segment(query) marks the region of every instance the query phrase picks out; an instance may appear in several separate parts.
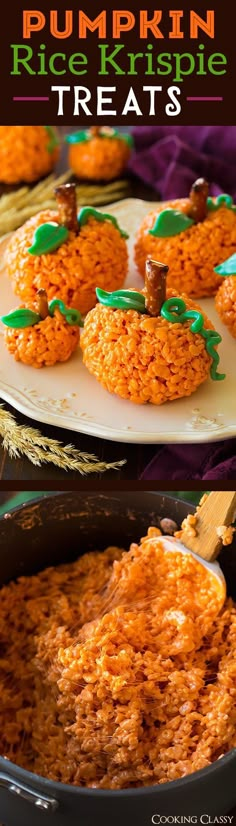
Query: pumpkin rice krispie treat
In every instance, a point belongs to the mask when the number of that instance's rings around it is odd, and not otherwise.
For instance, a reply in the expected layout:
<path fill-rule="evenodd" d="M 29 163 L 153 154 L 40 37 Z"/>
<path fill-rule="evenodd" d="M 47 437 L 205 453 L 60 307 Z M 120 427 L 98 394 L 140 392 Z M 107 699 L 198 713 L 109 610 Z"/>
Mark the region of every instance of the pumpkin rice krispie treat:
<path fill-rule="evenodd" d="M 33 307 L 22 307 L 13 311 L 0 319 L 6 327 L 5 336 L 5 341 L 8 351 L 14 356 L 15 360 L 36 368 L 52 366 L 58 362 L 67 361 L 77 347 L 79 339 L 79 327 L 83 325 L 80 313 L 76 310 L 72 310 L 65 306 L 62 301 L 55 299 L 48 304 L 46 292 L 42 289 L 37 292 L 37 299 Z"/>
<path fill-rule="evenodd" d="M 56 130 L 52 127 L 44 126 L 0 126 L 0 182 L 7 184 L 17 184 L 23 182 L 29 183 L 34 182 L 47 175 L 54 169 L 59 157 L 59 142 Z"/>
<path fill-rule="evenodd" d="M 169 268 L 167 280 L 167 286 L 193 297 L 205 297 L 214 295 L 220 283 L 220 278 L 215 268 L 221 262 L 236 251 L 236 209 L 229 195 L 221 195 L 214 199 L 208 197 L 208 183 L 203 179 L 198 179 L 193 185 L 189 198 L 163 202 L 146 216 L 137 233 L 135 247 L 135 261 L 139 271 L 145 277 L 145 264 L 147 256 L 160 260 L 165 260 Z"/>
<path fill-rule="evenodd" d="M 210 375 L 212 379 L 221 380 L 225 376 L 216 372 L 220 357 L 215 348 L 221 340 L 210 321 L 197 304 L 185 295 L 178 297 L 176 292 L 169 288 L 166 293 L 165 284 L 168 267 L 148 258 L 146 265 L 145 288 L 144 292 L 137 292 L 133 290 L 121 290 L 111 293 L 97 289 L 98 305 L 87 315 L 81 337 L 84 363 L 97 380 L 109 391 L 138 404 L 150 402 L 157 405 L 192 394 Z"/>
<path fill-rule="evenodd" d="M 95 286 L 110 290 L 121 287 L 127 274 L 128 256 L 126 240 L 127 234 L 121 230 L 114 216 L 84 206 L 77 217 L 76 188 L 74 182 L 57 187 L 56 192 L 58 212 L 47 210 L 39 213 L 24 224 L 10 239 L 6 252 L 6 267 L 11 278 L 14 291 L 26 305 L 34 302 L 38 289 L 45 289 L 49 299 L 59 298 L 69 306 L 80 310 L 83 315 L 96 303 Z"/>
<path fill-rule="evenodd" d="M 68 161 L 69 165 L 77 177 L 81 179 L 97 181 L 109 181 L 119 177 L 124 171 L 129 160 L 133 144 L 133 140 L 131 135 L 122 133 L 115 129 L 107 127 L 92 127 L 87 130 L 80 130 L 67 136 L 65 140 L 69 146 Z"/>
<path fill-rule="evenodd" d="M 236 252 L 216 268 L 217 275 L 224 276 L 216 296 L 215 302 L 217 311 L 222 321 L 227 327 L 232 336 L 236 339 Z"/>

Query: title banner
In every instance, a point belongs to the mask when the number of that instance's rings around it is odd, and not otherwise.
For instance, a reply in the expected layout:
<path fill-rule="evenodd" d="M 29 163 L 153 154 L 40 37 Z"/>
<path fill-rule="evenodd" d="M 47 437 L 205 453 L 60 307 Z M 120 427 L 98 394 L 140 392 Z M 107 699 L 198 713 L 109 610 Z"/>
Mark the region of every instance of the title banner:
<path fill-rule="evenodd" d="M 14 6 L 4 7 L 1 40 L 1 124 L 39 124 L 45 123 L 85 126 L 90 122 L 103 125 L 126 124 L 162 124 L 173 123 L 203 125 L 235 125 L 235 110 L 230 86 L 235 76 L 236 63 L 234 26 L 228 6 L 220 0 L 197 2 L 190 6 L 185 0 L 175 0 L 156 9 L 134 2 L 124 2 L 115 9 L 96 1 L 83 3 L 58 2 L 39 0 L 35 5 L 14 0 Z"/>

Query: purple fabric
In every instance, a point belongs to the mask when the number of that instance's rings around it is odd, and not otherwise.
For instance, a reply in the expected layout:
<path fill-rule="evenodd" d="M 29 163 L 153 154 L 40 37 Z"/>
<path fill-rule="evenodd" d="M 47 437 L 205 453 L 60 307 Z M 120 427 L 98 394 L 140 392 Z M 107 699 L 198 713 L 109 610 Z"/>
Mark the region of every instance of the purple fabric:
<path fill-rule="evenodd" d="M 218 195 L 221 191 L 231 194 L 236 201 L 236 126 L 225 127 L 221 126 L 209 127 L 177 126 L 160 127 L 137 127 L 131 130 L 136 144 L 128 168 L 139 178 L 154 188 L 160 195 L 162 199 L 166 199 L 187 196 L 195 177 L 206 177 L 209 182 L 211 195 Z"/>
<path fill-rule="evenodd" d="M 236 473 L 236 440 L 223 441 L 219 443 L 188 445 L 182 445 L 159 447 L 158 451 L 143 472 L 140 478 L 144 480 L 162 480 L 166 479 L 177 480 L 226 480 L 235 481 Z"/>
<path fill-rule="evenodd" d="M 195 178 L 201 176 L 209 181 L 211 195 L 218 195 L 221 191 L 231 194 L 236 202 L 236 126 L 206 126 L 202 127 L 186 126 L 165 126 L 147 127 L 132 128 L 135 144 L 135 148 L 130 161 L 129 168 L 136 176 L 156 190 L 162 199 L 168 199 L 187 196 Z M 159 446 L 156 454 L 143 472 L 140 478 L 144 480 L 176 479 L 181 480 L 227 480 L 234 481 L 236 476 L 236 440 L 231 440 L 208 444 Z"/>

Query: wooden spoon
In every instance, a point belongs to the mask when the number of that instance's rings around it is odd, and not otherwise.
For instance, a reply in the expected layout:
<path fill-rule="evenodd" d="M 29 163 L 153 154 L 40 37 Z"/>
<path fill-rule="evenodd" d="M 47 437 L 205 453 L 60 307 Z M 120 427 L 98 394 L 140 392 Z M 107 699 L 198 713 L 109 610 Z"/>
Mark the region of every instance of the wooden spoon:
<path fill-rule="evenodd" d="M 181 543 L 203 559 L 209 562 L 214 561 L 220 552 L 222 545 L 222 539 L 217 533 L 217 528 L 223 526 L 228 526 L 234 521 L 234 517 L 236 510 L 236 491 L 213 491 L 207 497 L 205 501 L 197 512 L 197 519 L 196 526 L 197 536 L 191 536 L 185 528 L 181 536 Z"/>

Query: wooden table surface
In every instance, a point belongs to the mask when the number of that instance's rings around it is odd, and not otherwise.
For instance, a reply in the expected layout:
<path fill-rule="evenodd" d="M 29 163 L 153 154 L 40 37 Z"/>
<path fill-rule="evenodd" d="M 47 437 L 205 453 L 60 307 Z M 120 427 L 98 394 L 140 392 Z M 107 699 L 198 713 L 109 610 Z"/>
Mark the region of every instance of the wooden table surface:
<path fill-rule="evenodd" d="M 65 444 L 73 443 L 77 449 L 94 454 L 102 461 L 109 463 L 125 458 L 127 462 L 123 467 L 115 471 L 107 471 L 102 475 L 93 473 L 89 478 L 94 479 L 104 478 L 125 479 L 137 479 L 144 468 L 155 452 L 155 445 L 131 445 L 111 442 L 103 439 L 88 436 L 63 429 L 45 425 L 24 416 L 4 402 L 4 408 L 14 414 L 18 423 L 39 428 L 45 436 L 58 439 Z M 36 467 L 22 457 L 18 459 L 10 459 L 8 454 L 0 446 L 0 480 L 29 481 L 47 482 L 48 480 L 81 479 L 78 473 L 59 470 L 52 465 L 44 465 L 40 467 Z M 151 200 L 157 200 L 158 196 L 156 192 L 143 184 L 137 179 L 130 177 L 130 196 Z M 61 174 L 68 168 L 67 159 L 67 148 L 65 144 L 62 151 L 60 161 L 56 169 L 57 174 Z M 60 127 L 61 134 L 71 131 L 71 127 Z M 0 194 L 4 190 L 0 187 Z"/>

